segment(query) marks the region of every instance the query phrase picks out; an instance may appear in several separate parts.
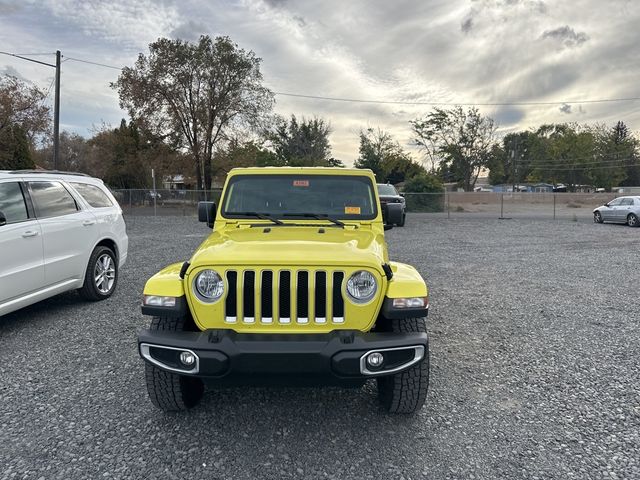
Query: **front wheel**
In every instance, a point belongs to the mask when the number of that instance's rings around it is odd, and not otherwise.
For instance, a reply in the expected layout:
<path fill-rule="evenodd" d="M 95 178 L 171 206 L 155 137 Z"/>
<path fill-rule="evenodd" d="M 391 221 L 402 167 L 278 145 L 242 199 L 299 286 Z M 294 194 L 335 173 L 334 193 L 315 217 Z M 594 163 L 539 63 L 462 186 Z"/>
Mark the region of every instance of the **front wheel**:
<path fill-rule="evenodd" d="M 601 214 L 599 211 L 595 211 L 597 212 L 594 212 L 594 223 L 603 223 L 603 219 Z"/>
<path fill-rule="evenodd" d="M 117 258 L 114 252 L 109 248 L 105 246 L 97 246 L 91 254 L 87 267 L 83 285 L 79 290 L 80 295 L 85 299 L 91 301 L 99 301 L 109 298 L 115 290 L 118 278 L 118 267 Z"/>
<path fill-rule="evenodd" d="M 377 379 L 378 394 L 380 402 L 389 413 L 411 414 L 418 410 L 424 405 L 427 395 L 429 379 L 429 349 L 427 344 L 423 359 L 414 366 L 402 372 L 389 376 L 381 377 Z M 394 332 L 426 332 L 426 318 L 409 318 L 405 319 L 393 320 L 389 329 Z"/>
<path fill-rule="evenodd" d="M 145 362 L 145 377 L 148 394 L 151 401 L 156 407 L 166 412 L 171 412 L 188 410 L 199 403 L 204 393 L 204 386 L 201 379 L 165 371 Z M 193 328 L 191 317 L 170 318 L 166 317 L 154 317 L 150 326 L 150 330 L 185 331 Z"/>
<path fill-rule="evenodd" d="M 632 213 L 627 216 L 627 225 L 631 227 L 638 227 L 640 224 L 640 222 L 638 218 L 635 214 Z"/>
<path fill-rule="evenodd" d="M 398 225 L 399 227 L 403 227 L 405 224 L 406 217 L 406 213 L 403 213 L 402 218 L 399 224 Z"/>

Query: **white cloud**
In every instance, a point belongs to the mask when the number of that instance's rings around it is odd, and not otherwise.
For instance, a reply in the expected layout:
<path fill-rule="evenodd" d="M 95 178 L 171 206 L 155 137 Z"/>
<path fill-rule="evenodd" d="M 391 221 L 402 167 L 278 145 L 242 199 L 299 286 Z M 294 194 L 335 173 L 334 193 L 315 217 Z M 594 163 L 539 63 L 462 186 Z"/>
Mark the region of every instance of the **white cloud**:
<path fill-rule="evenodd" d="M 640 36 L 636 27 L 640 19 L 640 9 L 627 0 L 583 0 L 578 8 L 574 3 L 533 0 L 400 0 L 389 2 L 326 0 L 237 0 L 127 1 L 31 0 L 0 11 L 0 40 L 4 49 L 49 51 L 58 48 L 66 55 L 117 65 L 130 65 L 140 51 L 161 35 L 195 40 L 200 34 L 228 35 L 243 48 L 250 49 L 262 57 L 265 81 L 274 91 L 362 99 L 450 102 L 557 101 L 553 106 L 482 107 L 482 112 L 496 116 L 503 131 L 568 120 L 612 122 L 622 118 L 633 129 L 640 129 L 640 102 L 589 104 L 587 109 L 571 100 L 638 96 L 636 77 L 640 74 L 636 51 Z M 429 111 L 429 106 L 363 104 L 300 99 L 278 96 L 276 110 L 283 115 L 320 115 L 332 124 L 333 155 L 351 163 L 357 156 L 357 132 L 367 126 L 387 128 L 402 143 L 410 142 L 409 120 Z M 117 71 L 67 61 L 63 70 L 63 120 L 84 133 L 103 118 L 115 123 L 123 113 L 119 110 L 115 93 L 107 86 L 117 75 Z M 46 88 L 51 72 L 15 59 L 0 58 L 0 70 L 10 67 Z"/>

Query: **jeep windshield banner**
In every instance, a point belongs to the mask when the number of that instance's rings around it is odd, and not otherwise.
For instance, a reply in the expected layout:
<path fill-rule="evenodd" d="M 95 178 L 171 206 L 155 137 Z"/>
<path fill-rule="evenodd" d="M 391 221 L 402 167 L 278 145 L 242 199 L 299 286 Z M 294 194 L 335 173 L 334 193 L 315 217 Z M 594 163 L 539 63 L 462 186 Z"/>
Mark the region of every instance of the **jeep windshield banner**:
<path fill-rule="evenodd" d="M 244 218 L 252 214 L 267 215 L 276 218 L 308 217 L 313 215 L 344 219 L 361 220 L 371 220 L 377 216 L 377 207 L 375 201 L 374 186 L 367 176 L 337 175 L 288 175 L 237 175 L 230 179 L 223 202 L 223 216 L 230 218 Z"/>

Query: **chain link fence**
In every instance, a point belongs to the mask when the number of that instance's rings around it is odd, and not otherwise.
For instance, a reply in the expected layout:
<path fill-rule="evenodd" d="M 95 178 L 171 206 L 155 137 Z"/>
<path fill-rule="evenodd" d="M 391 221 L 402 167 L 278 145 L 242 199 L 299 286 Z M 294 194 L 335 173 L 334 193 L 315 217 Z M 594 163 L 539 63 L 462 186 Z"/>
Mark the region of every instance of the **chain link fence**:
<path fill-rule="evenodd" d="M 404 194 L 408 213 L 420 212 L 439 217 L 456 218 L 470 217 L 489 218 L 556 219 L 574 221 L 591 221 L 593 209 L 615 198 L 617 194 L 605 193 L 526 193 L 464 192 L 412 193 L 408 192 Z M 197 202 L 204 200 L 219 202 L 222 189 L 206 190 L 112 190 L 126 216 L 197 216 Z"/>

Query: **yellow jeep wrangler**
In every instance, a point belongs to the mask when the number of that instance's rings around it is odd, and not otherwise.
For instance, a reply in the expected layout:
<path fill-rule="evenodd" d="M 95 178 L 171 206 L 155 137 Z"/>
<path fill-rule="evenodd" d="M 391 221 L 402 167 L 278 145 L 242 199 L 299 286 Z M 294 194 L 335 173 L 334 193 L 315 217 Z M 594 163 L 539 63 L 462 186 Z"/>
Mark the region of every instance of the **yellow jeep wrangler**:
<path fill-rule="evenodd" d="M 148 393 L 153 404 L 166 411 L 185 410 L 197 404 L 203 395 L 204 383 L 215 386 L 235 384 L 272 384 L 361 386 L 369 379 L 376 379 L 381 404 L 391 413 L 412 413 L 424 405 L 429 379 L 429 346 L 426 326 L 428 291 L 424 281 L 414 267 L 389 260 L 384 231 L 402 220 L 401 204 L 386 204 L 384 213 L 378 198 L 375 177 L 370 170 L 331 168 L 236 168 L 229 173 L 218 208 L 213 202 L 199 202 L 198 217 L 214 229 L 187 262 L 170 265 L 149 279 L 144 289 L 142 313 L 153 317 L 149 328 L 138 333 L 138 347 L 145 364 Z"/>

